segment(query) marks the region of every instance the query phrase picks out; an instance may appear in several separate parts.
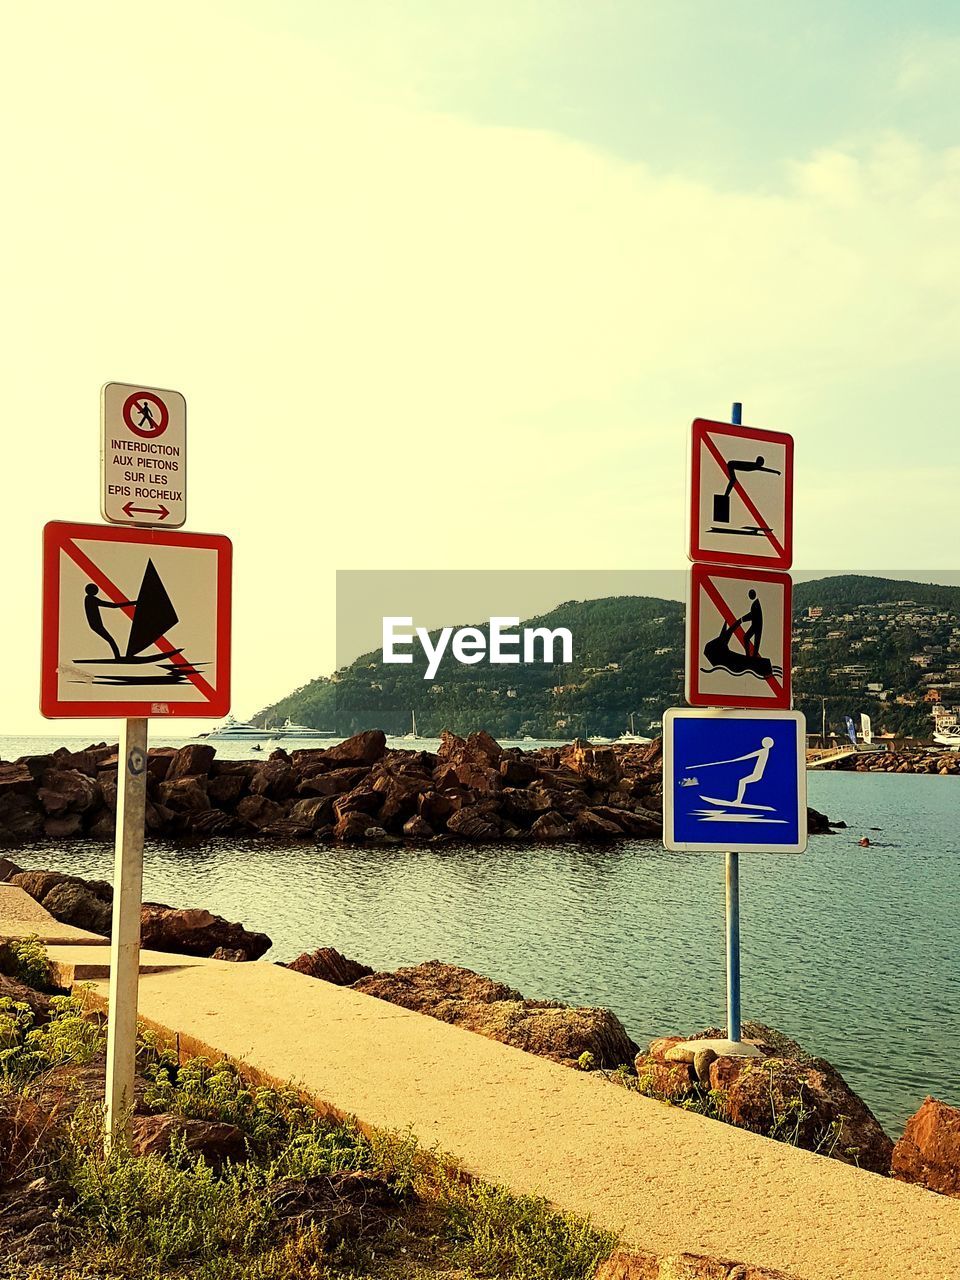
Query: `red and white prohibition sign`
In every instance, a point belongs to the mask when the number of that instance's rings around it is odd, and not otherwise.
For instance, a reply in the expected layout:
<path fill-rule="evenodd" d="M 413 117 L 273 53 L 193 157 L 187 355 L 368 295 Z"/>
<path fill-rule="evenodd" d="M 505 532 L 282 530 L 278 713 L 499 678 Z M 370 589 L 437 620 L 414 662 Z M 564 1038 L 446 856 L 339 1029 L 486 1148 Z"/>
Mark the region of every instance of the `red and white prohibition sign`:
<path fill-rule="evenodd" d="M 792 562 L 793 520 L 793 438 L 787 434 L 701 419 L 692 423 L 690 537 L 688 554 L 691 561 L 721 564 L 750 565 L 774 569 L 788 569 Z"/>
<path fill-rule="evenodd" d="M 752 569 L 695 564 L 691 569 L 687 615 L 686 672 L 685 690 L 687 702 L 693 706 L 739 707 L 787 710 L 791 708 L 791 629 L 792 583 L 788 574 Z"/>
<path fill-rule="evenodd" d="M 230 643 L 232 544 L 223 535 L 193 534 L 52 522 L 44 528 L 41 713 L 50 718 L 186 716 L 222 718 L 230 709 Z"/>

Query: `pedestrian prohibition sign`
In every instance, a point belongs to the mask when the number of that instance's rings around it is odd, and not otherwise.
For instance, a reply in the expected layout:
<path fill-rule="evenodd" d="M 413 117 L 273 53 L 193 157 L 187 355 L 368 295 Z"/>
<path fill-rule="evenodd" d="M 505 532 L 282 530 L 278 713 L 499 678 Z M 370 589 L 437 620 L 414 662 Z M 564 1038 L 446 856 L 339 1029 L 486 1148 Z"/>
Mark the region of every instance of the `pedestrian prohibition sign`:
<path fill-rule="evenodd" d="M 185 534 L 52 522 L 44 530 L 41 711 L 47 718 L 186 716 L 223 718 L 230 708 L 230 625 L 232 545 L 223 535 Z"/>
<path fill-rule="evenodd" d="M 104 519 L 115 524 L 180 528 L 186 521 L 186 402 L 180 392 L 139 387 L 134 384 L 106 383 L 101 392 L 101 513 Z"/>
<path fill-rule="evenodd" d="M 663 785 L 664 845 L 669 850 L 798 853 L 807 847 L 805 718 L 798 712 L 669 709 L 663 716 Z"/>
<path fill-rule="evenodd" d="M 733 424 L 697 419 L 692 424 L 690 541 L 688 555 L 692 561 L 789 569 L 792 559 L 793 438 L 787 434 L 743 427 Z"/>
<path fill-rule="evenodd" d="M 791 576 L 766 570 L 718 567 L 696 563 L 690 571 L 687 612 L 686 670 L 685 697 L 692 706 L 736 706 L 752 708 L 789 709 L 791 705 Z"/>

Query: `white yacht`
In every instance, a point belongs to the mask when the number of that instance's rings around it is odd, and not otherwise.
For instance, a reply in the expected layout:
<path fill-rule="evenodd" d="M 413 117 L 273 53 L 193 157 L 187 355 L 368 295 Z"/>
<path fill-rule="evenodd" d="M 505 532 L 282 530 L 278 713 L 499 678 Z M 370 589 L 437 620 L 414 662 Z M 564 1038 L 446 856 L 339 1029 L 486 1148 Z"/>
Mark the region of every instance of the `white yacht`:
<path fill-rule="evenodd" d="M 934 716 L 934 728 L 933 741 L 952 750 L 960 750 L 960 726 L 956 712 L 942 712 L 938 713 L 935 709 Z"/>
<path fill-rule="evenodd" d="M 224 722 L 205 736 L 206 740 L 245 741 L 269 740 L 276 736 L 274 732 L 243 722 L 239 722 L 231 714 Z"/>
<path fill-rule="evenodd" d="M 283 739 L 291 738 L 298 739 L 312 739 L 327 738 L 336 736 L 334 730 L 321 730 L 306 726 L 294 724 L 288 716 L 280 729 L 272 731 L 274 736 Z"/>

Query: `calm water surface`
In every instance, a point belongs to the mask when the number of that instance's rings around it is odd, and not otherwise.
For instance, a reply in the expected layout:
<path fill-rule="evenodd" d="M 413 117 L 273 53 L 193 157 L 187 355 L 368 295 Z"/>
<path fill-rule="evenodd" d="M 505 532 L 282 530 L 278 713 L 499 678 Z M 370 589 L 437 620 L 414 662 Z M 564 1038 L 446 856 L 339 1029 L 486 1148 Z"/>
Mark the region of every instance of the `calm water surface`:
<path fill-rule="evenodd" d="M 723 862 L 719 855 L 665 853 L 656 843 L 635 842 L 611 849 L 570 846 L 498 849 L 358 849 L 234 840 L 190 845 L 147 845 L 144 898 L 203 907 L 268 933 L 275 941 L 270 959 L 285 959 L 323 944 L 384 970 L 437 957 L 507 981 L 531 996 L 612 1007 L 639 1043 L 656 1034 L 684 1032 L 724 1023 Z M 832 837 L 813 837 L 806 855 L 742 855 L 743 1016 L 774 1024 L 835 1063 L 894 1134 L 928 1092 L 960 1106 L 960 982 L 958 905 L 960 901 L 960 781 L 953 777 L 809 774 L 810 802 L 850 826 Z M 112 848 L 75 842 L 19 850 L 17 861 L 100 877 L 112 875 Z M 221 756 L 247 756 L 250 744 L 217 744 Z M 11 740 L 0 740 L 0 757 L 18 755 Z M 878 843 L 871 849 L 857 847 L 863 833 Z"/>

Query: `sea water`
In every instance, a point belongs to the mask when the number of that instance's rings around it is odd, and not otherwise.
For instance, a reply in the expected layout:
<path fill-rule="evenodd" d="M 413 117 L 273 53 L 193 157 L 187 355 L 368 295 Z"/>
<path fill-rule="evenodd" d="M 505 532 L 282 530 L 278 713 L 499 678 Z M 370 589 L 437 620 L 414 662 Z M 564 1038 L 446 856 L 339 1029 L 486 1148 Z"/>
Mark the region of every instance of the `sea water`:
<path fill-rule="evenodd" d="M 227 838 L 193 843 L 147 842 L 144 883 L 145 899 L 205 908 L 269 934 L 275 943 L 267 959 L 289 960 L 302 951 L 329 945 L 380 970 L 441 958 L 509 983 L 528 996 L 612 1007 L 638 1044 L 654 1035 L 684 1033 L 724 1022 L 724 869 L 721 855 L 665 853 L 656 842 L 630 841 L 610 848 L 572 844 L 361 848 Z M 775 1025 L 836 1065 L 894 1135 L 928 1092 L 960 1106 L 960 822 L 960 778 L 816 772 L 809 775 L 810 804 L 849 824 L 835 835 L 812 837 L 805 855 L 741 855 L 743 1017 Z M 73 841 L 21 847 L 13 856 L 25 867 L 50 867 L 88 877 L 112 876 L 112 847 Z M 52 749 L 52 741 L 0 739 L 1 757 Z M 218 743 L 219 756 L 249 757 L 250 743 Z"/>

